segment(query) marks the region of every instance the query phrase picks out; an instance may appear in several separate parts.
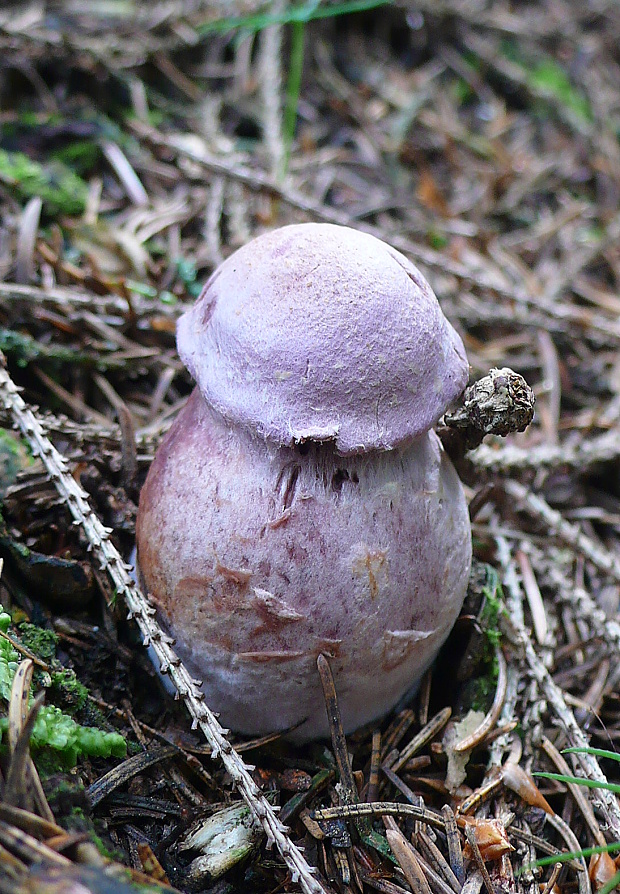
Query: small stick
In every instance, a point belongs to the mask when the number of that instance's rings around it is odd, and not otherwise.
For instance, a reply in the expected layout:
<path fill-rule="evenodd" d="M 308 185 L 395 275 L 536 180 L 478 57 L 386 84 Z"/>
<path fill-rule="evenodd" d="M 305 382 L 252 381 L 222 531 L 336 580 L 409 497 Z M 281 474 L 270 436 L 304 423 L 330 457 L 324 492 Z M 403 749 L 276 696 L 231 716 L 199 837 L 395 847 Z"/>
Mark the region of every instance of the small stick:
<path fill-rule="evenodd" d="M 447 723 L 451 715 L 451 707 L 446 707 L 437 713 L 427 724 L 408 744 L 402 751 L 395 763 L 391 765 L 390 769 L 396 773 L 402 768 L 413 755 L 427 744 Z"/>
<path fill-rule="evenodd" d="M 510 636 L 520 648 L 533 678 L 537 683 L 548 704 L 562 724 L 571 746 L 582 749 L 588 747 L 588 741 L 567 704 L 562 691 L 553 680 L 549 672 L 537 655 L 531 640 L 523 624 L 521 613 L 517 610 L 511 612 L 510 622 L 506 618 L 503 623 L 510 627 Z M 500 562 L 504 569 L 504 581 L 516 605 L 520 599 L 520 589 L 508 543 L 502 535 L 496 537 Z M 616 839 L 620 838 L 620 808 L 615 794 L 602 788 L 596 790 L 597 804 Z M 594 755 L 583 753 L 574 756 L 574 760 L 580 763 L 584 773 L 590 779 L 606 783 L 607 779 Z"/>
<path fill-rule="evenodd" d="M 490 471 L 505 475 L 511 475 L 528 470 L 549 470 L 557 468 L 567 468 L 584 473 L 592 467 L 601 463 L 616 460 L 620 457 L 620 433 L 616 427 L 601 434 L 583 440 L 578 444 L 538 445 L 531 448 L 521 448 L 512 444 L 490 445 L 482 444 L 468 455 L 468 459 L 477 469 Z"/>
<path fill-rule="evenodd" d="M 562 863 L 555 863 L 550 876 L 548 880 L 545 884 L 540 894 L 549 894 L 553 891 L 561 870 L 562 868 Z"/>
<path fill-rule="evenodd" d="M 376 802 L 371 804 L 362 803 L 317 809 L 311 812 L 311 817 L 319 822 L 341 819 L 364 817 L 395 816 L 408 816 L 427 824 L 443 830 L 446 826 L 440 814 L 427 808 L 414 805 L 395 802 Z"/>
<path fill-rule="evenodd" d="M 379 792 L 381 755 L 381 730 L 374 730 L 372 738 L 371 765 L 370 764 L 369 780 L 366 801 L 371 802 L 376 800 Z"/>
<path fill-rule="evenodd" d="M 442 813 L 445 825 L 448 853 L 451 868 L 456 878 L 461 886 L 465 884 L 465 873 L 463 856 L 460 837 L 454 812 L 449 805 L 445 805 L 442 809 Z"/>
<path fill-rule="evenodd" d="M 473 855 L 476 865 L 482 876 L 485 885 L 489 894 L 496 894 L 494 887 L 485 864 L 478 844 L 476 840 L 474 827 L 469 824 L 465 826 L 465 834 Z"/>
<path fill-rule="evenodd" d="M 329 662 L 324 655 L 320 654 L 317 659 L 317 665 L 323 689 L 327 714 L 331 732 L 332 744 L 344 797 L 345 804 L 355 804 L 358 800 L 357 790 L 350 763 L 347 745 L 339 709 L 334 681 Z"/>

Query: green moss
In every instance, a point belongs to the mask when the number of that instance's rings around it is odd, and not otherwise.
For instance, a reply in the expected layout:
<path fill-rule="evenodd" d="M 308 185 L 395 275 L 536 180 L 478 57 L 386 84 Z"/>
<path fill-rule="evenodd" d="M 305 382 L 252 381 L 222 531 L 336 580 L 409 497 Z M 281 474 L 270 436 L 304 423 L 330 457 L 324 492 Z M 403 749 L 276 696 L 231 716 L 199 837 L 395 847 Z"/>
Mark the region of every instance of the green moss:
<path fill-rule="evenodd" d="M 503 600 L 503 594 L 497 571 L 488 564 L 478 563 L 476 575 L 476 591 L 482 595 L 482 602 L 478 615 L 478 624 L 483 637 L 476 667 L 476 674 L 464 684 L 460 697 L 461 704 L 464 708 L 486 712 L 492 703 L 496 690 L 499 670 L 497 656 L 497 650 L 501 643 L 502 635 L 500 627 L 501 616 L 506 612 Z"/>
<path fill-rule="evenodd" d="M 444 249 L 447 245 L 449 240 L 445 233 L 442 232 L 435 228 L 432 228 L 427 231 L 427 239 L 429 244 L 433 249 L 438 250 Z"/>
<path fill-rule="evenodd" d="M 31 747 L 39 770 L 46 775 L 75 766 L 80 757 L 125 757 L 127 752 L 127 745 L 124 738 L 115 731 L 109 732 L 96 726 L 85 726 L 78 723 L 58 706 L 48 704 L 40 708 L 31 737 Z M 76 678 L 74 672 L 58 667 L 55 658 L 57 639 L 55 633 L 25 622 L 19 625 L 19 637 L 24 645 L 39 658 L 52 666 L 52 676 L 46 674 L 45 686 L 50 686 L 51 695 L 55 690 L 70 702 L 74 712 L 84 708 L 88 705 L 87 690 Z M 14 677 L 21 657 L 7 640 L 0 638 L 0 698 L 8 702 Z M 0 717 L 0 742 L 4 747 L 8 726 L 8 717 Z M 10 618 L 0 607 L 0 629 L 8 630 Z M 33 678 L 33 693 L 41 674 Z"/>
<path fill-rule="evenodd" d="M 491 660 L 483 664 L 480 669 L 480 675 L 473 678 L 464 684 L 460 697 L 460 703 L 465 708 L 485 713 L 489 710 L 496 692 L 498 671 L 497 660 L 494 655 Z"/>
<path fill-rule="evenodd" d="M 182 282 L 188 294 L 196 299 L 202 291 L 202 283 L 197 280 L 197 271 L 194 262 L 186 258 L 180 257 L 175 262 L 177 270 L 177 274 Z"/>
<path fill-rule="evenodd" d="M 485 565 L 486 578 L 482 588 L 484 599 L 479 618 L 481 628 L 487 639 L 492 652 L 500 643 L 502 634 L 499 626 L 501 614 L 505 612 L 502 589 L 497 571 L 491 565 Z"/>
<path fill-rule="evenodd" d="M 28 622 L 21 623 L 18 629 L 20 642 L 43 662 L 50 664 L 55 658 L 58 639 L 56 635 L 53 631 L 44 629 Z"/>
<path fill-rule="evenodd" d="M 42 165 L 20 152 L 10 152 L 0 149 L 0 181 L 16 194 L 17 198 L 25 202 L 36 195 L 42 199 L 46 213 L 54 217 L 60 214 L 79 215 L 83 213 L 86 205 L 88 190 L 86 183 L 71 170 L 68 166 L 57 160 Z"/>
<path fill-rule="evenodd" d="M 520 47 L 515 41 L 503 41 L 501 52 L 503 56 L 521 68 L 525 81 L 542 108 L 551 102 L 556 104 L 576 123 L 587 123 L 593 120 L 592 108 L 588 99 L 581 89 L 572 82 L 566 69 L 552 57 L 544 57 L 540 59 L 533 59 L 523 54 Z"/>
<path fill-rule="evenodd" d="M 8 702 L 10 696 L 12 683 L 19 663 L 20 658 L 19 654 L 7 640 L 0 638 L 0 698 Z M 5 633 L 8 629 L 7 617 L 10 624 L 10 616 L 3 612 L 0 615 L 0 627 Z"/>
<path fill-rule="evenodd" d="M 76 140 L 68 145 L 58 149 L 53 153 L 53 157 L 58 161 L 82 175 L 87 175 L 97 164 L 101 158 L 101 150 L 97 143 L 90 140 Z"/>
<path fill-rule="evenodd" d="M 32 464 L 33 458 L 30 452 L 20 439 L 6 429 L 0 428 L 0 444 L 4 452 L 21 460 L 25 454 Z"/>
<path fill-rule="evenodd" d="M 36 763 L 43 757 L 46 771 L 51 772 L 74 767 L 81 756 L 106 758 L 111 757 L 126 757 L 127 746 L 124 738 L 118 732 L 107 732 L 97 728 L 81 726 L 59 708 L 53 705 L 44 705 L 40 710 L 35 722 L 30 741 Z M 8 718 L 0 718 L 0 735 L 3 741 L 8 729 Z"/>
<path fill-rule="evenodd" d="M 566 71 L 553 59 L 547 59 L 539 63 L 528 72 L 528 81 L 532 89 L 553 97 L 577 118 L 583 121 L 591 121 L 593 116 L 588 99 L 572 84 Z"/>
<path fill-rule="evenodd" d="M 68 713 L 73 714 L 83 709 L 87 702 L 88 696 L 88 691 L 86 687 L 78 681 L 74 671 L 65 667 L 57 671 L 53 671 L 51 675 L 51 693 L 55 702 L 64 708 Z"/>
<path fill-rule="evenodd" d="M 11 616 L 0 607 L 0 629 L 4 634 L 8 631 L 11 621 Z"/>
<path fill-rule="evenodd" d="M 80 806 L 74 806 L 68 814 L 61 817 L 59 821 L 61 826 L 68 832 L 86 833 L 101 855 L 107 859 L 120 862 L 125 859 L 121 851 L 115 851 L 108 848 L 98 833 L 93 821 Z"/>
<path fill-rule="evenodd" d="M 94 367 L 104 370 L 114 363 L 103 356 L 96 359 L 87 352 L 76 350 L 72 347 L 59 344 L 45 344 L 36 340 L 32 336 L 10 329 L 0 328 L 0 350 L 11 357 L 22 369 L 32 362 L 44 360 L 57 365 L 67 363 Z"/>

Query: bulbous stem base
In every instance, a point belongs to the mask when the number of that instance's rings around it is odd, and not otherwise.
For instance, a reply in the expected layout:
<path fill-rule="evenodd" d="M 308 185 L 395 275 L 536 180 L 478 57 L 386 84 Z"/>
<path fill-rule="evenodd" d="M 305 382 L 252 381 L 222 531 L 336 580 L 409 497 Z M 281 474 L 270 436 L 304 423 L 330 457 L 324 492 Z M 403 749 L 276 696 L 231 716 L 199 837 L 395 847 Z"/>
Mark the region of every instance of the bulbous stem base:
<path fill-rule="evenodd" d="M 433 431 L 398 449 L 340 458 L 330 446 L 311 443 L 296 448 L 278 447 L 226 422 L 207 403 L 196 388 L 156 455 L 141 495 L 137 529 L 138 561 L 145 588 L 152 595 L 165 627 L 177 639 L 177 651 L 193 674 L 203 680 L 205 697 L 224 725 L 251 736 L 296 727 L 291 737 L 301 741 L 329 734 L 316 660 L 319 653 L 327 654 L 333 669 L 345 731 L 352 730 L 385 714 L 419 679 L 433 659 L 458 615 L 467 586 L 471 554 L 470 528 L 466 503 L 459 479 Z"/>

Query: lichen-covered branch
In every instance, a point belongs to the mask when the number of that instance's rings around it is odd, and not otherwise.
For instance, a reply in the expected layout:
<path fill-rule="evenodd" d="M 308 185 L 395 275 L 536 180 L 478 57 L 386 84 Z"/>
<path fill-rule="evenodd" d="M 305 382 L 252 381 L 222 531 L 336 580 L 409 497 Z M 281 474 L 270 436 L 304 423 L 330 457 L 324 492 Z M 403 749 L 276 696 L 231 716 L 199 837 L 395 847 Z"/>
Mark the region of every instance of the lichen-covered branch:
<path fill-rule="evenodd" d="M 558 511 L 554 509 L 540 496 L 534 493 L 516 481 L 507 481 L 504 486 L 506 493 L 522 505 L 529 514 L 540 520 L 554 532 L 557 537 L 572 547 L 590 561 L 599 569 L 620 583 L 620 562 L 617 557 L 604 547 L 598 544 L 581 530 L 579 526 L 566 521 Z"/>
<path fill-rule="evenodd" d="M 521 619 L 513 614 L 509 621 L 504 621 L 509 627 L 510 637 L 521 651 L 530 673 L 537 683 L 543 696 L 563 727 L 571 746 L 585 749 L 589 743 L 584 733 L 578 724 L 560 689 L 553 680 L 549 672 L 537 655 L 530 637 Z M 620 839 L 620 806 L 614 793 L 601 788 L 593 790 L 597 805 L 615 839 Z M 514 563 L 507 541 L 500 535 L 497 540 L 501 563 L 504 569 L 504 580 L 508 589 L 513 591 L 513 599 L 520 599 L 516 590 L 520 590 L 520 585 L 514 570 Z M 571 756 L 587 778 L 603 783 L 608 782 L 595 756 L 587 754 L 579 754 Z"/>
<path fill-rule="evenodd" d="M 468 460 L 481 470 L 507 475 L 526 470 L 537 471 L 561 467 L 583 471 L 587 470 L 600 463 L 617 460 L 620 456 L 620 432 L 616 427 L 604 433 L 585 439 L 579 442 L 564 445 L 542 444 L 529 448 L 523 448 L 510 444 L 487 445 L 482 444 L 468 455 Z"/>

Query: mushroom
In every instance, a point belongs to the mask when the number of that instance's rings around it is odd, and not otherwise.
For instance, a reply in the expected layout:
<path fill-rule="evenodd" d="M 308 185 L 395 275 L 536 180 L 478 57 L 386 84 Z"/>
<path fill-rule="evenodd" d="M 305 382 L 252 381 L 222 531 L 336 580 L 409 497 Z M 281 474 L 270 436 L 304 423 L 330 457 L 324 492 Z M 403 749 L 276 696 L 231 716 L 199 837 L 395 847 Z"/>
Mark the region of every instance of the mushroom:
<path fill-rule="evenodd" d="M 297 742 L 324 736 L 329 730 L 316 662 L 321 652 L 331 659 L 345 732 L 381 717 L 414 687 L 433 660 L 458 615 L 467 585 L 471 556 L 470 524 L 460 482 L 432 427 L 467 385 L 468 366 L 461 339 L 446 319 L 428 283 L 408 259 L 378 239 L 346 227 L 311 223 L 284 227 L 257 238 L 231 255 L 211 276 L 196 304 L 180 318 L 177 332 L 178 352 L 198 384 L 157 451 L 141 494 L 136 527 L 140 576 L 189 671 L 202 680 L 207 703 L 235 731 L 255 735 L 291 729 Z"/>

